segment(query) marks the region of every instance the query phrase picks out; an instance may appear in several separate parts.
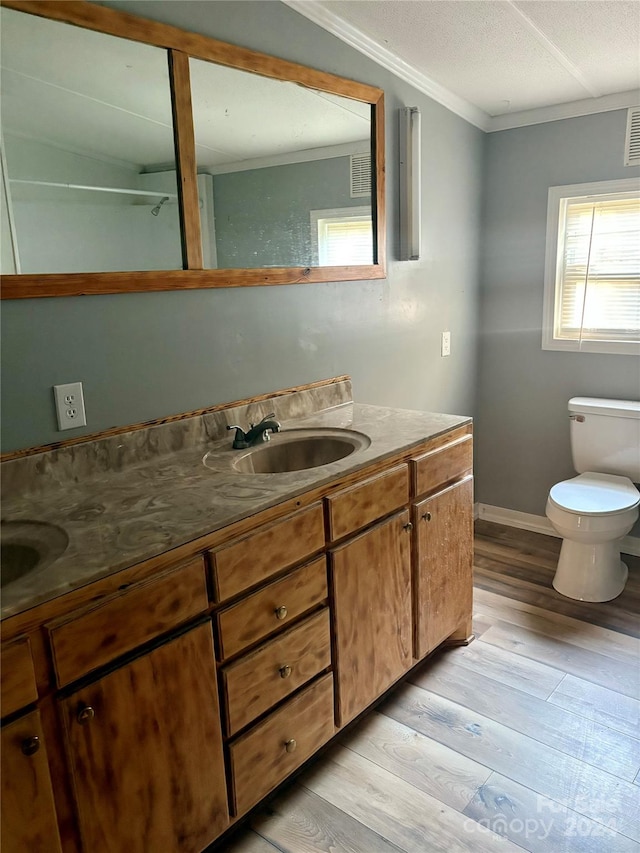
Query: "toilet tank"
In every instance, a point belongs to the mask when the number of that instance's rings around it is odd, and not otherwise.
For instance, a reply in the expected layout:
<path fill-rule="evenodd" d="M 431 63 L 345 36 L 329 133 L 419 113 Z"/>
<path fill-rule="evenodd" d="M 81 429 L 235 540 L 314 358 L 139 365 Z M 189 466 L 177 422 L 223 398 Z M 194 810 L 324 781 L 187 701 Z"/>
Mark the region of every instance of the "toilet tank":
<path fill-rule="evenodd" d="M 570 417 L 570 434 L 574 469 L 579 473 L 592 472 L 613 474 L 627 477 L 635 483 L 640 482 L 640 402 L 634 401 L 583 397 L 576 397 L 569 400 L 568 406 Z"/>

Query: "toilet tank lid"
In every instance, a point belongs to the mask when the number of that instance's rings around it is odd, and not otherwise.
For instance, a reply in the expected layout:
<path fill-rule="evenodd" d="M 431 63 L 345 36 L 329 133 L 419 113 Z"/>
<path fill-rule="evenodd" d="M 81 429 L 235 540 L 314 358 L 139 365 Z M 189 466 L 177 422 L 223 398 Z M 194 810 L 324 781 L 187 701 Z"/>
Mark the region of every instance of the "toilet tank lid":
<path fill-rule="evenodd" d="M 590 397 L 574 397 L 569 400 L 568 404 L 568 408 L 571 413 L 588 413 L 628 418 L 640 418 L 640 401 L 596 398 Z"/>

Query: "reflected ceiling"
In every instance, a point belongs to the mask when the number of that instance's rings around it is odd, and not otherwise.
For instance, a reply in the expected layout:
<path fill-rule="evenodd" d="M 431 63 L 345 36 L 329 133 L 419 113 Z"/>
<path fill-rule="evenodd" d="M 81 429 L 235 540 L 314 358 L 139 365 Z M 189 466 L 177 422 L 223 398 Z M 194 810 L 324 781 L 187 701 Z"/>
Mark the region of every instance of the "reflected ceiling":
<path fill-rule="evenodd" d="M 41 140 L 77 153 L 85 153 L 150 171 L 174 162 L 173 146 L 167 143 L 167 130 L 173 127 L 167 96 L 167 68 L 165 51 L 123 39 L 105 38 L 102 34 L 32 16 L 28 16 L 3 8 L 1 57 L 3 81 L 2 119 L 5 132 Z M 198 162 L 202 169 L 228 171 L 231 164 L 281 156 L 291 152 L 368 141 L 370 130 L 370 105 L 222 66 L 191 60 L 193 98 L 206 105 L 206 114 L 198 117 Z M 138 92 L 141 79 L 147 87 L 143 110 Z M 67 60 L 72 54 L 82 57 L 81 69 Z M 138 87 L 135 91 L 129 83 L 135 77 Z M 313 113 L 313 120 L 299 120 Z M 34 106 L 25 111 L 25 102 Z"/>

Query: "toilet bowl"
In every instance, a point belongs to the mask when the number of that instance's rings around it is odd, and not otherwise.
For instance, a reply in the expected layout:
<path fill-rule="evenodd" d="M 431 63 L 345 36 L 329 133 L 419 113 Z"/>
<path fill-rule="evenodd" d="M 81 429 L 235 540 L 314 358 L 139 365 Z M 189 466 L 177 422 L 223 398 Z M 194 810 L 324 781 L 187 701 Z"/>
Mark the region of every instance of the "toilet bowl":
<path fill-rule="evenodd" d="M 621 540 L 631 529 L 639 516 L 640 494 L 628 477 L 591 472 L 586 472 L 552 487 L 547 501 L 546 514 L 563 541 L 553 585 L 558 592 L 573 599 L 595 602 L 608 601 L 620 595 L 625 587 L 628 571 L 620 556 Z"/>

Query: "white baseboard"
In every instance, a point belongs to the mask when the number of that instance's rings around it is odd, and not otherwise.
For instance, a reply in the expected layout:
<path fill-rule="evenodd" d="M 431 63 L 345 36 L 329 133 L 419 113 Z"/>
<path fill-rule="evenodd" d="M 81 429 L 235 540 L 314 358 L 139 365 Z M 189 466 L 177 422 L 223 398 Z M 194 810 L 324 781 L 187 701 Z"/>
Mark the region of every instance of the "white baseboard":
<path fill-rule="evenodd" d="M 545 517 L 481 503 L 476 503 L 474 507 L 474 517 L 496 523 L 553 536 L 560 538 L 549 520 Z M 632 536 L 625 536 L 620 551 L 635 556 L 640 556 L 640 538 Z"/>

